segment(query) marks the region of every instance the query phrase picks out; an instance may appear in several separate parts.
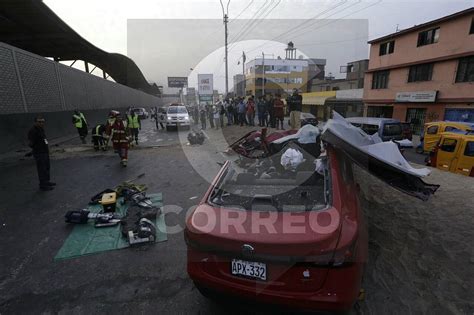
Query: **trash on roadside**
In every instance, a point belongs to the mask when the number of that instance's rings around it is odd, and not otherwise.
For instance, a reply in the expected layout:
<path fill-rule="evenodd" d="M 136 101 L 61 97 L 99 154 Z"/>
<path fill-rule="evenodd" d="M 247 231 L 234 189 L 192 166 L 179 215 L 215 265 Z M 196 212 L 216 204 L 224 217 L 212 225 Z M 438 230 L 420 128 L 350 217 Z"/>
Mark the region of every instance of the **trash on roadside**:
<path fill-rule="evenodd" d="M 201 145 L 204 143 L 205 137 L 205 136 L 202 131 L 191 131 L 193 132 L 189 132 L 187 138 L 190 144 L 193 145 L 197 144 Z"/>

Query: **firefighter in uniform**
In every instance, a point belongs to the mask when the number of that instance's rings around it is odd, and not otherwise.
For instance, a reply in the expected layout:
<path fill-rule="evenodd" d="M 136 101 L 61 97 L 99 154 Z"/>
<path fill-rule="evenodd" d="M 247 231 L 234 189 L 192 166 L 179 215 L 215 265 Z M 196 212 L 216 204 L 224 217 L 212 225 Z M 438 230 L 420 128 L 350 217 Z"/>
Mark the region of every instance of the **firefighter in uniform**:
<path fill-rule="evenodd" d="M 138 138 L 139 130 L 141 130 L 141 121 L 136 111 L 131 111 L 127 116 L 127 118 L 128 128 L 130 132 L 130 136 L 132 140 L 135 139 L 135 142 L 138 146 Z"/>
<path fill-rule="evenodd" d="M 75 110 L 73 115 L 72 117 L 72 121 L 75 126 L 76 127 L 83 144 L 87 143 L 85 139 L 88 133 L 88 129 L 87 122 L 83 113 L 77 110 Z"/>
<path fill-rule="evenodd" d="M 112 111 L 109 116 L 108 123 L 106 129 L 106 133 L 107 137 L 111 139 L 113 144 L 114 149 L 121 159 L 121 164 L 123 167 L 127 167 L 128 157 L 129 141 L 128 136 L 127 123 L 123 120 L 118 111 Z"/>
<path fill-rule="evenodd" d="M 92 135 L 92 139 L 94 147 L 94 148 L 97 152 L 100 148 L 101 149 L 106 152 L 106 142 L 104 138 L 104 134 L 106 129 L 106 126 L 102 124 L 98 124 L 93 128 L 91 133 Z"/>

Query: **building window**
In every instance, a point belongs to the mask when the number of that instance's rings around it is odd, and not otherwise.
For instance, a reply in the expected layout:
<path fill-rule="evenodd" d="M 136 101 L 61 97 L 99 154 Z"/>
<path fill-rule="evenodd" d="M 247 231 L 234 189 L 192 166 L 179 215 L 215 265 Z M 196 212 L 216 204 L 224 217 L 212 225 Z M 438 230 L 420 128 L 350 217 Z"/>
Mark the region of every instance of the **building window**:
<path fill-rule="evenodd" d="M 473 56 L 463 57 L 465 58 L 460 58 L 459 61 L 456 76 L 456 82 L 474 82 L 474 54 Z"/>
<path fill-rule="evenodd" d="M 426 63 L 428 64 L 423 64 L 411 66 L 409 70 L 408 82 L 429 81 L 432 79 L 433 65 L 433 63 Z"/>
<path fill-rule="evenodd" d="M 372 85 L 372 89 L 384 89 L 388 87 L 389 71 L 387 70 L 383 70 L 385 71 L 377 71 L 373 73 Z"/>
<path fill-rule="evenodd" d="M 418 35 L 418 42 L 417 46 L 422 46 L 437 43 L 439 38 L 439 35 L 440 27 L 436 28 L 421 32 Z"/>
<path fill-rule="evenodd" d="M 394 51 L 394 49 L 395 41 L 390 41 L 388 42 L 387 42 L 380 44 L 379 53 L 380 56 L 393 53 Z"/>
<path fill-rule="evenodd" d="M 474 17 L 471 21 L 470 31 L 469 34 L 474 34 Z"/>

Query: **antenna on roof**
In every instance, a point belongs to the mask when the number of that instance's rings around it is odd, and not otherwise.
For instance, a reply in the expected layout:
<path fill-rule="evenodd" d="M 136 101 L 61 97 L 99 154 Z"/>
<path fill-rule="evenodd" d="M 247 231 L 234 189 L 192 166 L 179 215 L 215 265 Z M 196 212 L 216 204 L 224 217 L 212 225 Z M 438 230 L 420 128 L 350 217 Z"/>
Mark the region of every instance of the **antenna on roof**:
<path fill-rule="evenodd" d="M 399 32 L 399 24 L 397 24 L 396 27 L 396 32 Z"/>

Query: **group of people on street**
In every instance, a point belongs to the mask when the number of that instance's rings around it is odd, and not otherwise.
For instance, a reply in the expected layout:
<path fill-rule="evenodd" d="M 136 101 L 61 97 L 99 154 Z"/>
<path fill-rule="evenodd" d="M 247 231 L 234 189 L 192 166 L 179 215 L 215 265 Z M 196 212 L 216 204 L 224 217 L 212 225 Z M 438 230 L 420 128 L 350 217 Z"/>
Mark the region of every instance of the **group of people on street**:
<path fill-rule="evenodd" d="M 109 141 L 111 141 L 115 152 L 120 156 L 122 166 L 127 166 L 128 158 L 128 151 L 130 142 L 134 140 L 138 146 L 138 136 L 141 129 L 141 121 L 137 112 L 129 108 L 124 117 L 118 111 L 112 110 L 105 124 L 100 123 L 96 125 L 91 129 L 92 141 L 95 151 L 101 150 L 106 151 L 108 146 Z M 40 190 L 47 191 L 54 189 L 56 184 L 50 181 L 50 166 L 49 147 L 44 128 L 45 124 L 45 120 L 43 116 L 36 116 L 34 120 L 34 124 L 28 133 L 28 145 L 32 150 L 32 154 L 36 162 Z M 72 116 L 72 122 L 77 130 L 82 143 L 85 144 L 88 133 L 88 124 L 84 114 L 78 110 L 75 110 Z"/>
<path fill-rule="evenodd" d="M 250 96 L 246 99 L 242 97 L 220 101 L 213 105 L 209 104 L 199 106 L 195 105 L 190 112 L 195 125 L 200 123 L 202 129 L 206 129 L 209 123 L 210 128 L 214 129 L 224 128 L 225 125 L 256 126 L 255 119 L 257 115 L 259 127 L 269 127 L 284 130 L 285 103 L 283 101 L 280 94 L 266 94 L 268 95 L 259 97 L 255 103 L 254 96 Z M 286 101 L 290 107 L 290 111 L 301 110 L 301 97 L 296 90 Z M 290 126 L 293 130 L 299 128 L 295 117 L 294 124 Z M 293 113 L 293 116 L 300 116 Z"/>

